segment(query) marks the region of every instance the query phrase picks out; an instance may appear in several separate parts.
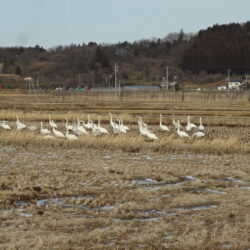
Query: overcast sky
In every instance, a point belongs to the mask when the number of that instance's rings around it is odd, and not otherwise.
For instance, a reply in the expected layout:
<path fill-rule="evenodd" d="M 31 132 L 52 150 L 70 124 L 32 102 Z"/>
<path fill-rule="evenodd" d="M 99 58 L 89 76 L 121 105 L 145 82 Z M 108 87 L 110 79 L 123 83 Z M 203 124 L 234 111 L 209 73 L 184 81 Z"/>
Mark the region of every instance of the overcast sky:
<path fill-rule="evenodd" d="M 47 48 L 59 45 L 80 44 L 92 41 L 99 43 L 115 43 L 121 41 L 132 41 L 143 39 L 148 39 L 153 37 L 162 38 L 171 32 L 178 32 L 182 29 L 186 32 L 196 32 L 201 29 L 204 29 L 217 23 L 222 24 L 236 22 L 243 22 L 250 21 L 250 0 L 138 0 L 0 0 L 1 13 L 0 16 L 0 46 L 29 46 L 40 45 Z"/>

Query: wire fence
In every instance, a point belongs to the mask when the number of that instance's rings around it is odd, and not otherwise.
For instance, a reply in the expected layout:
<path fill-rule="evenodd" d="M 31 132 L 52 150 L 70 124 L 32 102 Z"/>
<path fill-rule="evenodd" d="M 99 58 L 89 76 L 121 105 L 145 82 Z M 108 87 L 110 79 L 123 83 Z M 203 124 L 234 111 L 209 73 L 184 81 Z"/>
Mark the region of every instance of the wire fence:
<path fill-rule="evenodd" d="M 42 92 L 38 90 L 36 94 L 32 93 L 32 94 L 16 92 L 11 93 L 10 91 L 6 92 L 0 91 L 0 103 L 13 102 L 40 103 L 75 103 L 98 102 L 137 102 L 158 103 L 162 102 L 179 103 L 197 103 L 210 104 L 215 103 L 219 104 L 221 103 L 225 104 L 236 103 L 250 103 L 250 92 L 246 91 L 179 91 L 157 90 L 133 90 L 123 91 L 119 94 L 114 91 L 94 91 L 88 90 L 84 92 L 77 92 L 61 90 L 59 91 L 50 91 Z"/>

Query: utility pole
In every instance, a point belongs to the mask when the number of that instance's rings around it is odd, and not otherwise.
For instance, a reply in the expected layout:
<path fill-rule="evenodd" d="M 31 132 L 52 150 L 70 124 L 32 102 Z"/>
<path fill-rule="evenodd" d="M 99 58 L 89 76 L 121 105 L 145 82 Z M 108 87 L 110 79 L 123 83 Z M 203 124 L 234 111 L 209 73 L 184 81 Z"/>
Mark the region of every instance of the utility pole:
<path fill-rule="evenodd" d="M 176 82 L 177 76 L 175 74 L 174 79 L 174 93 L 176 90 Z"/>
<path fill-rule="evenodd" d="M 166 79 L 167 83 L 166 81 L 167 87 L 168 90 L 169 88 L 168 75 L 168 66 L 166 66 Z"/>
<path fill-rule="evenodd" d="M 109 95 L 111 95 L 111 87 L 110 84 L 111 86 L 111 81 L 112 75 L 109 75 L 108 77 L 109 91 Z"/>
<path fill-rule="evenodd" d="M 230 74 L 231 70 L 229 70 L 231 69 L 227 70 L 228 74 L 228 80 L 227 78 L 228 82 L 228 89 L 229 91 L 229 86 L 230 78 Z"/>
<path fill-rule="evenodd" d="M 115 69 L 114 67 L 115 75 L 115 91 L 117 97 L 117 73 L 119 70 L 119 68 L 117 64 L 115 64 Z"/>
<path fill-rule="evenodd" d="M 78 74 L 78 87 L 80 90 L 80 74 Z"/>

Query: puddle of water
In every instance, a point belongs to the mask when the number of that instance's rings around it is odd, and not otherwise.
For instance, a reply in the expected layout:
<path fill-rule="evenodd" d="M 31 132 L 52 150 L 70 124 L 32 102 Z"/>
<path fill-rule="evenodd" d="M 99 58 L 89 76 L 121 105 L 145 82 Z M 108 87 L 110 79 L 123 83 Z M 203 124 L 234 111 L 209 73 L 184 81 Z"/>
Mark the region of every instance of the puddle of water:
<path fill-rule="evenodd" d="M 104 170 L 111 168 L 108 166 L 104 166 L 101 168 L 106 169 Z"/>
<path fill-rule="evenodd" d="M 157 186 L 155 187 L 145 187 L 144 190 L 149 191 L 156 191 L 162 188 Z"/>
<path fill-rule="evenodd" d="M 128 162 L 139 161 L 142 159 L 139 157 L 132 157 L 128 159 Z"/>
<path fill-rule="evenodd" d="M 24 207 L 29 206 L 31 205 L 31 203 L 27 201 L 23 201 L 19 200 L 21 201 L 15 201 L 14 204 L 19 207 L 22 206 L 26 206 Z"/>
<path fill-rule="evenodd" d="M 171 195 L 169 194 L 162 194 L 161 197 L 166 198 L 171 197 Z"/>
<path fill-rule="evenodd" d="M 231 245 L 229 244 L 224 244 L 222 247 L 222 249 L 230 249 L 231 247 Z"/>
<path fill-rule="evenodd" d="M 144 217 L 140 218 L 139 217 L 137 218 L 133 218 L 129 220 L 140 221 L 158 221 L 164 218 L 162 217 L 157 217 L 143 218 Z"/>
<path fill-rule="evenodd" d="M 206 189 L 207 192 L 217 194 L 225 194 L 226 192 L 216 190 Z"/>
<path fill-rule="evenodd" d="M 178 210 L 190 210 L 194 211 L 203 210 L 207 209 L 214 208 L 218 207 L 218 205 L 211 204 L 211 205 L 193 206 L 195 207 L 185 207 L 175 208 Z"/>
<path fill-rule="evenodd" d="M 217 178 L 217 180 L 222 181 L 238 182 L 240 183 L 245 182 L 239 179 L 235 179 L 234 177 L 226 177 L 224 178 Z"/>
<path fill-rule="evenodd" d="M 115 206 L 103 206 L 99 208 L 99 210 L 104 211 L 108 211 L 108 212 L 113 210 L 114 208 L 115 210 Z"/>
<path fill-rule="evenodd" d="M 57 172 L 63 172 L 60 170 L 42 170 L 42 172 L 48 173 Z"/>
<path fill-rule="evenodd" d="M 197 180 L 198 179 L 192 176 L 180 176 L 186 180 L 193 181 Z"/>
<path fill-rule="evenodd" d="M 138 247 L 142 248 L 146 248 L 146 245 L 138 245 Z"/>
<path fill-rule="evenodd" d="M 33 215 L 34 214 L 23 213 L 19 213 L 20 216 L 25 217 L 32 217 Z"/>
<path fill-rule="evenodd" d="M 70 200 L 82 200 L 90 198 L 91 198 L 95 197 L 93 195 L 91 196 L 92 195 L 89 195 L 85 196 L 71 196 L 63 197 L 49 198 L 38 200 L 36 204 L 38 206 L 43 206 L 48 205 L 49 201 L 50 202 L 61 205 L 65 205 L 65 201 Z M 76 206 L 78 205 L 73 205 L 72 203 L 72 206 Z M 71 204 L 70 205 L 71 207 Z"/>
<path fill-rule="evenodd" d="M 14 151 L 14 149 L 12 148 L 5 147 L 1 147 L 0 150 L 0 152 L 3 152 L 8 151 L 6 152 Z"/>
<path fill-rule="evenodd" d="M 42 158 L 47 158 L 58 159 L 61 157 L 55 154 L 51 155 L 47 155 Z"/>
<path fill-rule="evenodd" d="M 166 240 L 173 239 L 173 236 L 171 234 L 171 233 L 167 235 L 162 239 Z"/>
<path fill-rule="evenodd" d="M 143 155 L 143 158 L 147 160 L 152 160 L 152 157 L 148 155 Z"/>
<path fill-rule="evenodd" d="M 200 193 L 204 192 L 205 189 L 193 189 L 188 192 L 192 193 Z"/>
<path fill-rule="evenodd" d="M 143 214 L 147 215 L 151 215 L 166 216 L 175 216 L 178 214 L 174 213 L 170 213 L 162 211 L 152 210 L 146 212 Z"/>
<path fill-rule="evenodd" d="M 106 159 L 111 159 L 112 158 L 111 155 L 104 155 L 103 158 Z"/>
<path fill-rule="evenodd" d="M 160 199 L 158 198 L 153 198 L 148 200 L 150 201 L 148 202 L 155 202 L 153 203 L 160 202 Z"/>
<path fill-rule="evenodd" d="M 109 246 L 114 246 L 116 242 L 116 238 L 113 238 L 115 239 L 112 239 L 108 242 L 105 244 Z"/>
<path fill-rule="evenodd" d="M 138 179 L 140 180 L 136 180 L 132 181 L 140 185 L 166 185 L 166 183 L 157 181 L 158 180 L 148 179 Z"/>
<path fill-rule="evenodd" d="M 13 212 L 18 211 L 19 213 L 25 210 L 21 208 L 15 209 L 17 208 L 13 209 L 0 209 L 0 212 Z"/>
<path fill-rule="evenodd" d="M 171 183 L 165 185 L 167 186 L 179 186 L 183 184 L 183 182 L 174 182 L 176 183 Z"/>
<path fill-rule="evenodd" d="M 241 187 L 248 190 L 250 190 L 250 186 L 245 186 L 247 187 Z"/>
<path fill-rule="evenodd" d="M 82 205 L 78 205 L 68 204 L 63 204 L 59 206 L 62 206 L 60 207 L 67 209 L 67 208 L 71 208 L 81 210 L 87 211 L 94 210 L 90 208 Z"/>

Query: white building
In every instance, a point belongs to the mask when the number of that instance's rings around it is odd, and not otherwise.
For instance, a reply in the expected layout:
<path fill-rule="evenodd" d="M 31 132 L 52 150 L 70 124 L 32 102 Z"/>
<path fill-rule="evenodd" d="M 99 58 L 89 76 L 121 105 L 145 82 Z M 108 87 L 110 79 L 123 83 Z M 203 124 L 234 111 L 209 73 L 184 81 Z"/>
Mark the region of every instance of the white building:
<path fill-rule="evenodd" d="M 235 80 L 230 80 L 228 83 L 228 89 L 231 90 L 240 90 L 240 86 L 244 85 L 243 84 L 243 80 L 241 79 L 233 79 Z"/>

